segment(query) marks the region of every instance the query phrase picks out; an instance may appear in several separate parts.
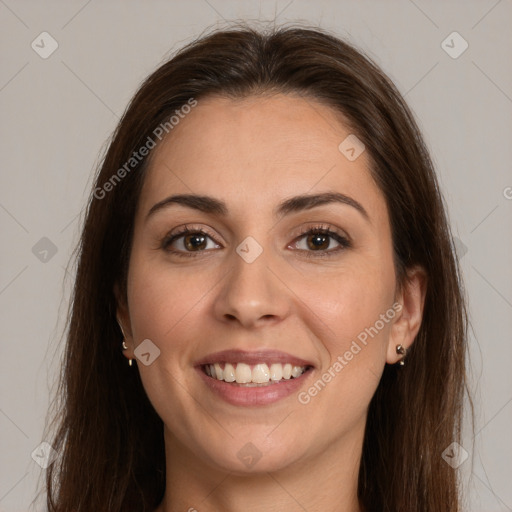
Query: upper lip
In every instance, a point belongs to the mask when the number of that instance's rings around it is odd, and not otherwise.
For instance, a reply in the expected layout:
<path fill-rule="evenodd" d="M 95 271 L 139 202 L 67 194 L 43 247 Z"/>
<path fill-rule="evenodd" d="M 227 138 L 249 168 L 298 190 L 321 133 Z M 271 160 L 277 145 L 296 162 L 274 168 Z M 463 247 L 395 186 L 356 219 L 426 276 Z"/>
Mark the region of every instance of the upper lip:
<path fill-rule="evenodd" d="M 289 363 L 295 366 L 314 366 L 312 362 L 303 359 L 281 351 L 273 350 L 264 350 L 248 351 L 236 349 L 229 349 L 210 354 L 202 358 L 196 362 L 197 366 L 208 364 L 223 363 L 244 363 L 249 365 L 253 365 L 261 363 L 271 364 L 276 363 L 284 364 Z"/>

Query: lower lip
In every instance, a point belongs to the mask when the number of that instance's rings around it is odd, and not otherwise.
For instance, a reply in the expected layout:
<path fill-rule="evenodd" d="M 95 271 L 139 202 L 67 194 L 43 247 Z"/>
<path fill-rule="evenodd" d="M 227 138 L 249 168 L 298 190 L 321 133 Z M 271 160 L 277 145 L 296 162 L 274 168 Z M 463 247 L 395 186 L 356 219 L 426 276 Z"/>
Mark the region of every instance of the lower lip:
<path fill-rule="evenodd" d="M 257 406 L 270 404 L 285 398 L 298 391 L 312 372 L 312 368 L 307 369 L 301 376 L 296 378 L 284 379 L 278 382 L 264 386 L 258 386 L 250 387 L 227 383 L 208 376 L 202 369 L 202 367 L 196 367 L 196 369 L 205 383 L 215 394 L 223 399 L 230 404 L 238 406 Z"/>

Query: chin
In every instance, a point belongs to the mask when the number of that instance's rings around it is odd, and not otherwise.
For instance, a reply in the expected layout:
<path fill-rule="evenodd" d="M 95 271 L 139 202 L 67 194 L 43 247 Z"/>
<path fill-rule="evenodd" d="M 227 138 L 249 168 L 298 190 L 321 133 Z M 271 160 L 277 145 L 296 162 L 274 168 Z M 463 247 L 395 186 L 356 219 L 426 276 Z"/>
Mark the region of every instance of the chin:
<path fill-rule="evenodd" d="M 210 464 L 216 468 L 238 475 L 248 475 L 266 472 L 276 472 L 295 464 L 302 458 L 303 443 L 291 444 L 268 439 L 268 433 L 252 437 L 248 436 L 240 437 L 231 441 L 229 448 L 225 444 L 215 447 L 211 445 L 205 447 L 204 456 L 209 459 Z"/>

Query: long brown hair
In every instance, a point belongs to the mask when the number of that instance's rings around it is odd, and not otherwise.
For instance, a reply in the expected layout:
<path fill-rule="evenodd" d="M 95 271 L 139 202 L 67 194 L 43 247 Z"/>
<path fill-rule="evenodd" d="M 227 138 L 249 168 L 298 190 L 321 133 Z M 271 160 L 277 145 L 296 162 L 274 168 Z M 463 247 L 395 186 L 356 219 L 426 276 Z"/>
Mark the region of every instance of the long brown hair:
<path fill-rule="evenodd" d="M 130 369 L 120 351 L 122 336 L 115 319 L 116 299 L 113 291 L 116 284 L 126 298 L 126 280 L 136 207 L 149 159 L 144 157 L 114 182 L 113 177 L 153 135 L 155 129 L 188 102 L 216 94 L 235 99 L 266 93 L 290 93 L 328 104 L 365 145 L 371 161 L 370 172 L 385 197 L 390 218 L 398 285 L 407 280 L 407 269 L 419 264 L 426 270 L 428 281 L 422 326 L 408 354 L 406 367 L 387 366 L 369 407 L 358 485 L 360 503 L 367 512 L 455 512 L 461 509 L 457 473 L 440 457 L 445 447 L 460 439 L 464 391 L 466 387 L 465 369 L 467 314 L 461 279 L 445 209 L 433 165 L 412 113 L 393 84 L 373 61 L 356 48 L 321 29 L 297 26 L 258 30 L 242 23 L 203 35 L 183 48 L 144 81 L 120 121 L 98 172 L 87 208 L 81 239 L 77 248 L 78 263 L 67 327 L 67 338 L 60 381 L 49 431 L 54 432 L 50 443 L 60 455 L 46 472 L 47 507 L 50 512 L 151 511 L 161 502 L 165 489 L 165 464 L 163 425 L 146 396 L 136 365 Z"/>

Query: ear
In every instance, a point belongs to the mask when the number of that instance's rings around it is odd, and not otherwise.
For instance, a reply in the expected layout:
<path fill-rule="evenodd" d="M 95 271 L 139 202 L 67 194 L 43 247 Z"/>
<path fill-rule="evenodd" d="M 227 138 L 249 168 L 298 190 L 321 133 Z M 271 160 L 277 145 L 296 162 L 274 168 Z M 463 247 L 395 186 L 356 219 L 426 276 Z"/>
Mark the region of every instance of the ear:
<path fill-rule="evenodd" d="M 408 270 L 402 289 L 396 299 L 396 301 L 401 307 L 391 328 L 388 344 L 386 362 L 389 364 L 394 364 L 404 357 L 396 352 L 397 345 L 402 345 L 406 350 L 412 345 L 421 325 L 423 314 L 427 283 L 427 276 L 425 270 L 420 266 L 415 266 Z"/>
<path fill-rule="evenodd" d="M 134 344 L 129 312 L 127 302 L 121 293 L 117 282 L 115 283 L 113 291 L 116 299 L 116 317 L 120 328 L 124 336 L 124 340 L 128 348 L 127 350 L 123 350 L 123 354 L 128 359 L 134 359 L 135 357 L 133 352 L 134 348 Z"/>

